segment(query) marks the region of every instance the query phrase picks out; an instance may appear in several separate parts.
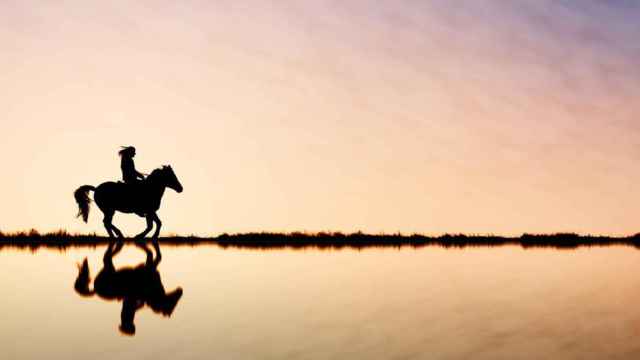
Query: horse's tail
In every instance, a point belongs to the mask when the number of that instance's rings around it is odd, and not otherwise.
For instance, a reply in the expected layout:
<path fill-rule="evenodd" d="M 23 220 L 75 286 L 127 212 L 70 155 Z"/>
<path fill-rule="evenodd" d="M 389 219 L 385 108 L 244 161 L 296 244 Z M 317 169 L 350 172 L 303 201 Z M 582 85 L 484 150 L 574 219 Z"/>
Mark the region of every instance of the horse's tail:
<path fill-rule="evenodd" d="M 93 186 L 89 185 L 85 185 L 80 187 L 74 192 L 74 196 L 77 203 L 79 207 L 79 211 L 78 212 L 77 217 L 81 217 L 85 223 L 88 221 L 89 211 L 91 200 L 88 194 L 89 191 L 94 191 L 97 189 Z"/>
<path fill-rule="evenodd" d="M 91 279 L 89 272 L 88 261 L 86 257 L 82 264 L 78 265 L 79 271 L 76 281 L 75 280 L 74 288 L 77 293 L 82 296 L 91 296 L 95 294 L 95 289 L 89 289 L 89 284 Z"/>

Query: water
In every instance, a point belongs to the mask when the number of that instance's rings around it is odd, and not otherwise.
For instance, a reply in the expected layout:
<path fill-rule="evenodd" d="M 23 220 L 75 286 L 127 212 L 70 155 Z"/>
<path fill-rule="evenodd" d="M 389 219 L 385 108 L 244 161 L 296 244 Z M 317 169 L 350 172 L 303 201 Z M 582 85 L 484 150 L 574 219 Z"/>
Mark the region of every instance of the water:
<path fill-rule="evenodd" d="M 119 329 L 123 301 L 80 296 L 74 289 L 79 264 L 87 256 L 92 279 L 101 271 L 104 248 L 74 248 L 65 252 L 38 250 L 35 254 L 22 250 L 0 251 L 0 286 L 2 290 L 0 334 L 4 359 L 149 359 L 154 358 L 205 359 L 521 359 L 561 358 L 566 359 L 639 358 L 640 312 L 637 305 L 640 295 L 640 251 L 630 247 L 599 247 L 574 250 L 524 249 L 513 247 L 446 249 L 440 247 L 325 251 L 317 250 L 240 250 L 203 246 L 195 247 L 163 247 L 163 258 L 157 269 L 166 292 L 182 287 L 183 294 L 169 318 L 145 306 L 135 313 L 135 336 L 124 335 Z M 114 260 L 116 269 L 145 262 L 144 252 L 128 245 Z"/>

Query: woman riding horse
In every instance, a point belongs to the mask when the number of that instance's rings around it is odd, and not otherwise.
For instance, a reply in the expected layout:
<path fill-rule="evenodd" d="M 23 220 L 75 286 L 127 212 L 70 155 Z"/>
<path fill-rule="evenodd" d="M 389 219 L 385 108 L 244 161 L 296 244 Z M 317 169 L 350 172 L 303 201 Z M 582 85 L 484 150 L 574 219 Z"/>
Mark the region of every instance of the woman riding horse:
<path fill-rule="evenodd" d="M 114 232 L 120 240 L 124 237 L 121 232 L 112 222 L 116 210 L 125 213 L 134 213 L 142 217 L 146 218 L 147 226 L 143 232 L 135 236 L 135 240 L 142 240 L 153 228 L 153 222 L 157 226 L 153 236 L 153 244 L 158 256 L 160 256 L 160 251 L 157 239 L 159 235 L 162 224 L 156 213 L 160 206 L 166 187 L 180 193 L 184 190 L 170 165 L 155 170 L 138 186 L 132 186 L 124 183 L 106 182 L 96 187 L 89 185 L 82 186 L 73 193 L 79 208 L 78 216 L 87 222 L 91 200 L 88 193 L 94 190 L 94 199 L 97 205 L 104 215 L 103 222 L 110 238 L 114 238 Z"/>
<path fill-rule="evenodd" d="M 144 180 L 144 174 L 140 173 L 135 169 L 135 165 L 133 159 L 136 154 L 136 149 L 132 145 L 127 147 L 123 147 L 118 153 L 121 159 L 121 165 L 122 177 L 124 182 L 129 184 L 138 182 L 138 179 Z"/>

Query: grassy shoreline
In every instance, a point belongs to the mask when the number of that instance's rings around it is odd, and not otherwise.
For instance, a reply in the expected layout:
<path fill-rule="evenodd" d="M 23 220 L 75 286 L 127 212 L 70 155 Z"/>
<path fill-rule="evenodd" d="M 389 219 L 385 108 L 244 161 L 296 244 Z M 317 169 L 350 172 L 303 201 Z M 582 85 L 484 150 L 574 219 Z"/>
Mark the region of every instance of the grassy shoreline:
<path fill-rule="evenodd" d="M 486 235 L 465 235 L 461 234 L 436 236 L 391 234 L 339 233 L 305 233 L 296 232 L 292 233 L 259 233 L 225 234 L 213 237 L 181 236 L 164 236 L 159 238 L 160 245 L 182 246 L 215 245 L 224 248 L 272 249 L 290 248 L 295 249 L 303 249 L 307 248 L 328 249 L 355 248 L 354 249 L 389 247 L 395 248 L 406 247 L 417 248 L 431 246 L 450 247 L 454 248 L 515 245 L 525 248 L 547 248 L 570 249 L 582 247 L 622 245 L 640 248 L 640 236 L 616 237 L 581 235 L 568 233 L 541 235 L 527 234 L 517 237 L 506 237 Z M 27 232 L 5 234 L 0 232 L 0 249 L 13 248 L 35 250 L 39 248 L 65 249 L 72 247 L 94 247 L 108 244 L 110 238 L 93 234 L 70 234 L 63 231 L 41 234 L 34 230 Z M 131 243 L 133 239 L 127 238 L 124 242 Z"/>

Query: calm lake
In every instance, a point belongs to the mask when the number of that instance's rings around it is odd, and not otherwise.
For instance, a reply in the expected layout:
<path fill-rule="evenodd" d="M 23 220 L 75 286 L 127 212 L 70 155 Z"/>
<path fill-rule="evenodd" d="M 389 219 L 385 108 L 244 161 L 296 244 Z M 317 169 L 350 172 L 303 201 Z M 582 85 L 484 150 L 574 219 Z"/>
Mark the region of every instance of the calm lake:
<path fill-rule="evenodd" d="M 143 296 L 106 300 L 97 294 L 81 296 L 74 288 L 80 264 L 87 257 L 91 279 L 88 290 L 92 291 L 95 277 L 102 270 L 106 246 L 63 250 L 41 249 L 33 253 L 27 250 L 5 249 L 0 252 L 1 321 L 2 359 L 434 359 L 640 359 L 640 250 L 624 246 L 580 248 L 575 250 L 525 249 L 516 246 L 445 249 L 440 247 L 408 248 L 375 248 L 360 250 L 266 250 L 223 249 L 215 246 L 164 247 L 156 275 L 134 275 L 136 285 L 153 289 L 148 292 L 173 294 L 174 308 L 157 299 L 145 303 Z M 115 270 L 145 263 L 145 252 L 128 244 L 113 260 Z M 126 288 L 116 283 L 124 278 L 113 275 L 107 282 L 113 294 Z M 135 323 L 135 335 L 120 329 L 123 322 Z"/>

